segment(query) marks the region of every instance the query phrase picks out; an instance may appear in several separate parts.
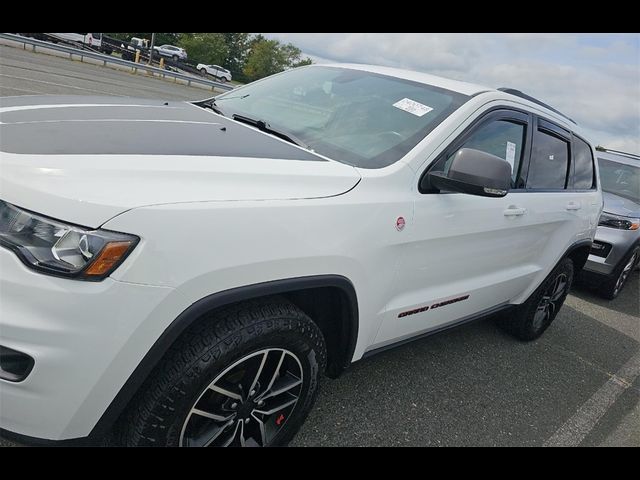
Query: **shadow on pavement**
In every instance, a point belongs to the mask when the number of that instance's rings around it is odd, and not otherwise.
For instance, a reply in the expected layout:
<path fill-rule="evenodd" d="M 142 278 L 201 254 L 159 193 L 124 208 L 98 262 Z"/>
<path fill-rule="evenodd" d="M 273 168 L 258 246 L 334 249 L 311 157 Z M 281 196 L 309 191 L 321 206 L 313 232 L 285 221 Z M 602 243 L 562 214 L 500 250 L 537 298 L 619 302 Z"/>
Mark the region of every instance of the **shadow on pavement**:
<path fill-rule="evenodd" d="M 511 445 L 541 445 L 638 350 L 639 344 L 628 336 L 565 304 L 550 329 L 536 342 L 522 343 L 505 334 L 490 321 L 470 325 L 402 346 L 357 363 L 338 380 L 324 382 L 315 409 L 292 445 L 460 445 L 506 446 Z M 627 410 L 622 409 L 617 415 L 607 417 L 613 426 Z M 637 394 L 631 403 L 637 403 Z"/>

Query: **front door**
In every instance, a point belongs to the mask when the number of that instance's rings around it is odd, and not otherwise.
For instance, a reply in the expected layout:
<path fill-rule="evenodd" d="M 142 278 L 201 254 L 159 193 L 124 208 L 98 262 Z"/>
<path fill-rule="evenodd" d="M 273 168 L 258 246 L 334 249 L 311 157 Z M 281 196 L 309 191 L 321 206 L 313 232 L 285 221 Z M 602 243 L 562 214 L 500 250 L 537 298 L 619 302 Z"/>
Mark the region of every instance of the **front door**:
<path fill-rule="evenodd" d="M 453 155 L 461 148 L 473 148 L 499 156 L 512 164 L 512 191 L 502 198 L 491 198 L 451 192 L 415 191 L 413 224 L 407 233 L 410 237 L 401 254 L 397 290 L 387 307 L 387 314 L 376 339 L 377 347 L 458 322 L 480 312 L 486 312 L 505 304 L 525 290 L 538 271 L 531 253 L 539 239 L 521 195 L 515 192 L 524 186 L 520 177 L 520 166 L 530 153 L 530 115 L 512 110 L 494 110 L 476 122 L 447 148 L 430 169 L 446 172 Z"/>

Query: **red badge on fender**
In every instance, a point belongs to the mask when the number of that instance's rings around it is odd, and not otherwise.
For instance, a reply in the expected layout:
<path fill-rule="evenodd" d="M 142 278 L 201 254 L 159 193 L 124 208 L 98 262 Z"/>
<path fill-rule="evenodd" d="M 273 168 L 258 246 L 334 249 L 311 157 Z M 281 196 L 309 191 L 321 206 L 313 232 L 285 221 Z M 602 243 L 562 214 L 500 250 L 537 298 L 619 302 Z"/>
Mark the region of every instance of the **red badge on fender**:
<path fill-rule="evenodd" d="M 399 231 L 403 230 L 405 226 L 405 221 L 404 217 L 401 216 L 397 218 L 396 225 L 396 229 Z"/>

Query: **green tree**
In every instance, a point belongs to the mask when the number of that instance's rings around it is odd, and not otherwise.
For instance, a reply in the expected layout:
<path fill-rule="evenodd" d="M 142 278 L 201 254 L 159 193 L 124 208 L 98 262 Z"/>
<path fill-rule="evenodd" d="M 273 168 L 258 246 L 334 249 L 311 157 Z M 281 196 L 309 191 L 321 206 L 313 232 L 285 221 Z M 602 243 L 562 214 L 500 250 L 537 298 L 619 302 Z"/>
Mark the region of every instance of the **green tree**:
<path fill-rule="evenodd" d="M 307 57 L 293 64 L 293 67 L 299 67 L 313 64 L 313 62 L 311 58 Z"/>
<path fill-rule="evenodd" d="M 192 61 L 208 64 L 224 64 L 229 52 L 223 33 L 200 33 L 186 34 L 182 33 L 178 41 L 178 45 L 186 50 L 189 57 Z"/>
<path fill-rule="evenodd" d="M 260 34 L 253 39 L 250 52 L 248 56 L 244 70 L 245 76 L 251 81 L 280 72 L 288 68 L 311 64 L 312 62 L 310 58 L 301 59 L 302 53 L 300 49 L 289 43 L 283 44 L 276 40 L 268 40 Z"/>
<path fill-rule="evenodd" d="M 247 77 L 251 81 L 282 71 L 280 53 L 278 48 L 279 42 L 275 40 L 261 39 L 253 43 L 251 50 L 248 56 L 246 64 L 244 68 L 244 72 Z"/>
<path fill-rule="evenodd" d="M 228 50 L 227 57 L 224 62 L 224 67 L 230 70 L 234 78 L 239 78 L 243 77 L 243 70 L 250 50 L 251 42 L 250 33 L 223 33 Z"/>

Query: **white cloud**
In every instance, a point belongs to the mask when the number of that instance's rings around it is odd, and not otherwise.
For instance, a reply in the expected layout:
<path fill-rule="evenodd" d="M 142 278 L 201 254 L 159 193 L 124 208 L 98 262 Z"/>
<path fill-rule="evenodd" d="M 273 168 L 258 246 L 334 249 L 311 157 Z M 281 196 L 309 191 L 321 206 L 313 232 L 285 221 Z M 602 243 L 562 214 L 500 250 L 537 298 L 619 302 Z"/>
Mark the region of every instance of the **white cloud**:
<path fill-rule="evenodd" d="M 617 149 L 640 154 L 640 34 L 605 35 L 601 34 L 432 34 L 418 33 L 408 34 L 376 33 L 338 34 L 307 33 L 281 34 L 265 34 L 296 45 L 305 52 L 325 60 L 386 65 L 423 71 L 451 78 L 483 84 L 492 87 L 508 86 L 519 89 L 548 103 L 574 119 L 585 129 L 594 143 Z"/>

